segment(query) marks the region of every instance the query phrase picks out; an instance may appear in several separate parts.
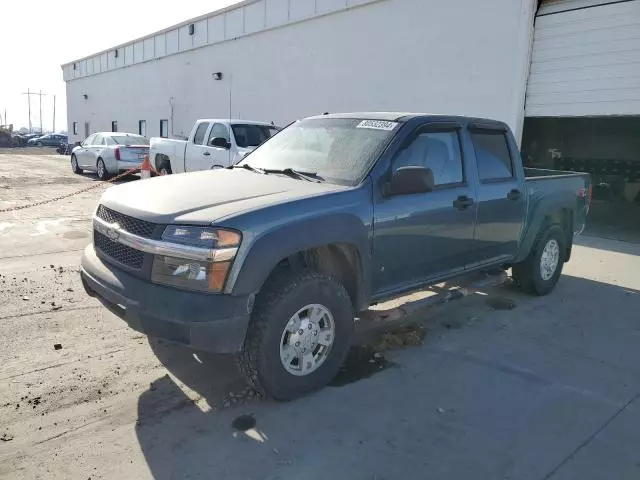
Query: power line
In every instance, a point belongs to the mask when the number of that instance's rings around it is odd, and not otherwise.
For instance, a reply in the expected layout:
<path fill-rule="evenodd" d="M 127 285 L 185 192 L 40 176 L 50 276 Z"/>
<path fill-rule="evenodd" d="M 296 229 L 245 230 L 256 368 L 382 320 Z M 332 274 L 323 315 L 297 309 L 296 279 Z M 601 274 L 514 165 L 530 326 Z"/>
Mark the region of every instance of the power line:
<path fill-rule="evenodd" d="M 46 96 L 48 94 L 42 93 L 41 89 L 39 92 L 30 92 L 29 88 L 28 91 L 23 95 L 27 95 L 28 99 L 29 121 L 29 132 L 32 132 L 31 109 L 31 104 L 30 100 L 32 95 L 39 96 L 39 103 L 40 125 L 40 133 L 43 134 L 42 113 L 42 96 Z"/>

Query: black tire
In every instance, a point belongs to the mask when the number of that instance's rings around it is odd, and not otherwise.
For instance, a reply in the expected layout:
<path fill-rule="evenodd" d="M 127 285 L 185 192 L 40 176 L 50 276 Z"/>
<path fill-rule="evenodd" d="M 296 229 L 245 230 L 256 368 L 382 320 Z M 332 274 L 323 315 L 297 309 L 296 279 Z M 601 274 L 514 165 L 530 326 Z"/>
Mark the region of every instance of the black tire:
<path fill-rule="evenodd" d="M 158 169 L 159 174 L 162 175 L 171 175 L 172 171 L 170 163 L 168 160 L 163 160 Z"/>
<path fill-rule="evenodd" d="M 84 172 L 83 171 L 78 165 L 77 161 L 77 157 L 74 155 L 72 155 L 71 158 L 71 164 L 72 172 L 75 174 L 81 174 Z"/>
<path fill-rule="evenodd" d="M 559 225 L 555 224 L 547 227 L 541 231 L 533 246 L 529 255 L 524 261 L 513 265 L 512 272 L 513 278 L 516 282 L 524 291 L 541 296 L 547 295 L 555 288 L 563 269 L 566 246 L 566 236 L 564 231 Z M 554 239 L 559 249 L 557 266 L 552 276 L 547 279 L 543 278 L 541 271 L 541 261 L 545 246 Z"/>
<path fill-rule="evenodd" d="M 97 161 L 96 166 L 96 171 L 98 179 L 104 181 L 108 180 L 109 176 L 109 174 L 104 163 L 103 159 L 99 158 Z"/>
<path fill-rule="evenodd" d="M 251 321 L 243 349 L 236 357 L 238 368 L 251 386 L 261 393 L 278 400 L 287 401 L 323 387 L 336 375 L 344 360 L 351 344 L 354 323 L 353 306 L 345 289 L 338 281 L 322 273 L 307 270 L 296 273 L 286 272 L 274 275 L 257 298 Z M 334 340 L 323 363 L 313 372 L 303 376 L 297 376 L 287 372 L 280 359 L 280 345 L 283 333 L 291 317 L 302 308 L 313 304 L 320 304 L 327 308 L 333 317 L 335 328 Z"/>
<path fill-rule="evenodd" d="M 43 143 L 41 142 L 37 142 L 37 146 L 39 147 L 43 147 Z"/>

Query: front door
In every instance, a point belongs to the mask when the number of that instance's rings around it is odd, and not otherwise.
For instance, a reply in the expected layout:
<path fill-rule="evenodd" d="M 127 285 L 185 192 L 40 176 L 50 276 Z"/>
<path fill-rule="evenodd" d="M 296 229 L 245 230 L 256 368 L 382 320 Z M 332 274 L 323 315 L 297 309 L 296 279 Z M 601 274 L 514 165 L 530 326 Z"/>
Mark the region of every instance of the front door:
<path fill-rule="evenodd" d="M 448 124 L 444 126 L 430 125 L 418 128 L 408 146 L 398 153 L 392 163 L 392 171 L 408 166 L 422 166 L 432 170 L 434 177 L 434 190 L 424 193 L 386 197 L 377 193 L 374 208 L 374 294 L 380 296 L 405 289 L 443 275 L 463 270 L 467 259 L 466 254 L 472 246 L 477 206 L 474 201 L 474 190 L 467 183 L 461 150 L 459 126 Z"/>
<path fill-rule="evenodd" d="M 86 138 L 81 144 L 79 149 L 75 153 L 78 164 L 82 168 L 95 168 L 95 165 L 90 166 L 89 164 L 91 155 L 90 154 L 90 149 L 92 145 L 94 139 L 96 135 L 95 134 Z"/>
<path fill-rule="evenodd" d="M 230 166 L 232 153 L 231 148 L 231 139 L 229 130 L 226 125 L 219 123 L 215 123 L 212 127 L 208 139 L 207 145 L 211 155 L 210 158 L 211 164 L 209 168 L 225 167 Z M 213 147 L 211 144 L 214 138 L 224 138 L 227 142 L 228 148 Z"/>
<path fill-rule="evenodd" d="M 188 141 L 185 151 L 185 171 L 189 172 L 192 171 L 204 170 L 209 168 L 210 160 L 209 158 L 211 154 L 205 142 L 211 124 L 208 122 L 200 122 L 197 127 L 193 138 Z"/>
<path fill-rule="evenodd" d="M 516 153 L 510 146 L 505 132 L 501 130 L 473 129 L 470 134 L 475 154 L 478 174 L 478 223 L 469 268 L 485 264 L 511 260 L 516 254 L 521 236 L 526 209 L 526 198 L 522 185 L 523 171 L 518 175 L 516 169 L 521 167 L 519 162 L 514 162 Z"/>

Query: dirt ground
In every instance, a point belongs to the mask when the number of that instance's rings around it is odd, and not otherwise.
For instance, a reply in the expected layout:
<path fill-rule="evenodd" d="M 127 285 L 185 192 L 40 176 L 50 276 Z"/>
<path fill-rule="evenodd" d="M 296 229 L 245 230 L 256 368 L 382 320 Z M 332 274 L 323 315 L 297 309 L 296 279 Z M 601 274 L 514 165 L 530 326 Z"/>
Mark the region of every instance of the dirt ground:
<path fill-rule="evenodd" d="M 640 275 L 640 245 L 595 237 L 581 237 L 556 291 L 546 298 L 531 298 L 508 286 L 479 291 L 461 301 L 422 312 L 413 319 L 422 326 L 376 340 L 371 348 L 355 348 L 342 372 L 329 388 L 285 405 L 256 397 L 240 378 L 231 359 L 154 341 L 134 331 L 83 292 L 78 273 L 80 253 L 91 238 L 91 218 L 100 194 L 108 187 L 89 175 L 72 175 L 67 156 L 0 155 L 0 209 L 37 202 L 96 185 L 93 189 L 50 204 L 0 214 L 0 478 L 130 478 L 391 479 L 396 478 L 473 479 L 640 479 Z"/>
<path fill-rule="evenodd" d="M 56 148 L 54 147 L 31 147 L 9 148 L 0 147 L 0 155 L 57 155 Z"/>

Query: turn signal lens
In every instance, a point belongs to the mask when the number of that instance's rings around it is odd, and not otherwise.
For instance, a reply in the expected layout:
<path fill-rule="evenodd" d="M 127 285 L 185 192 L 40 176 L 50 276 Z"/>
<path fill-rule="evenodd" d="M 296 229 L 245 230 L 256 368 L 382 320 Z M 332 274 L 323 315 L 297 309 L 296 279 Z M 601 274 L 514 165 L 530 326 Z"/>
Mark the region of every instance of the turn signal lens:
<path fill-rule="evenodd" d="M 228 230 L 224 230 L 218 229 L 216 232 L 218 240 L 216 246 L 219 247 L 228 247 L 239 246 L 241 239 L 241 235 L 236 232 Z"/>
<path fill-rule="evenodd" d="M 208 282 L 209 289 L 212 291 L 222 291 L 227 275 L 230 266 L 230 262 L 217 262 L 211 264 L 209 269 Z"/>

